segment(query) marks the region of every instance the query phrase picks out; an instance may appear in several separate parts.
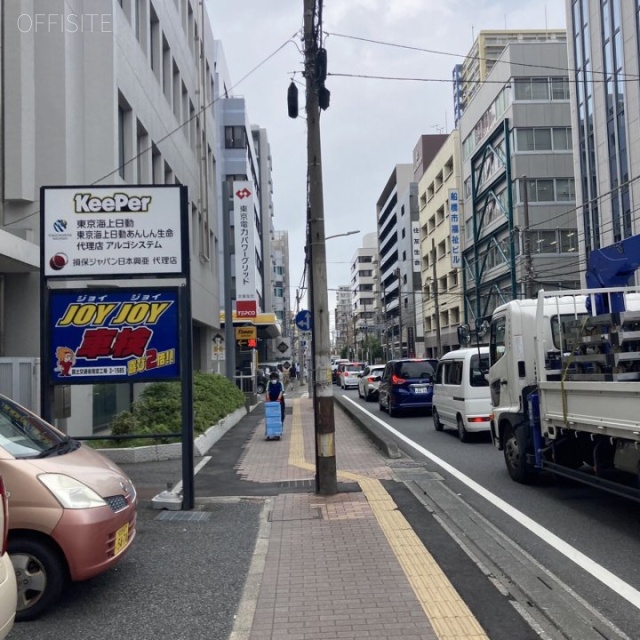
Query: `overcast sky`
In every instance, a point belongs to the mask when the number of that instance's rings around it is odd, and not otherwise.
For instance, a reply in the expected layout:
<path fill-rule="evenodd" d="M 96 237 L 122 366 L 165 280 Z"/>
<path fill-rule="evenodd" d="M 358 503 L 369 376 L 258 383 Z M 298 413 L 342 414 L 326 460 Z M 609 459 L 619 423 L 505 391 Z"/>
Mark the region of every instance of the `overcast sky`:
<path fill-rule="evenodd" d="M 433 79 L 433 82 L 399 81 L 330 76 L 325 84 L 331 92 L 331 107 L 321 117 L 322 153 L 326 236 L 357 229 L 361 234 L 327 240 L 327 264 L 330 308 L 335 308 L 335 288 L 349 282 L 349 263 L 357 248 L 361 246 L 363 234 L 376 231 L 375 204 L 395 164 L 412 162 L 412 151 L 421 134 L 448 133 L 453 128 L 452 69 L 468 53 L 476 34 L 483 29 L 566 28 L 565 0 L 364 0 L 325 0 L 323 22 L 329 74 L 359 74 Z M 293 120 L 287 116 L 286 93 L 292 77 L 299 81 L 301 116 L 304 112 L 303 60 L 301 37 L 303 0 L 207 0 L 215 38 L 222 41 L 232 82 L 236 83 L 290 39 L 289 43 L 233 90 L 234 95 L 246 97 L 250 121 L 267 129 L 273 161 L 275 228 L 289 231 L 292 306 L 295 311 L 295 295 L 303 274 L 306 212 L 306 123 L 303 116 Z M 441 54 L 420 52 L 342 37 L 351 36 L 433 50 Z M 301 307 L 306 308 L 306 291 Z"/>

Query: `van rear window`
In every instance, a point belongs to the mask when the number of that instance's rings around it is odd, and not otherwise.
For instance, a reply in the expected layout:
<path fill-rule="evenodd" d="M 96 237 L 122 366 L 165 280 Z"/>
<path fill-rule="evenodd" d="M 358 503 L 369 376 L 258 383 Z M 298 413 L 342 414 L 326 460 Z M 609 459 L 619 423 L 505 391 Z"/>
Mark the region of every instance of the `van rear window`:
<path fill-rule="evenodd" d="M 406 362 L 398 362 L 395 367 L 396 369 L 395 374 L 401 378 L 410 379 L 423 379 L 435 376 L 435 367 L 428 361 L 408 361 Z"/>

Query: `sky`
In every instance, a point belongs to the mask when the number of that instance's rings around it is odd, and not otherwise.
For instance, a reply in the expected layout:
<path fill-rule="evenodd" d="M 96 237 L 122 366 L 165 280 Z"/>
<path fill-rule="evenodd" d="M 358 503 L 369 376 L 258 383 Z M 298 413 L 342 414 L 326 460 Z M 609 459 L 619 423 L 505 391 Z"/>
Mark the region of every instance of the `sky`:
<path fill-rule="evenodd" d="M 324 0 L 323 27 L 329 74 L 325 85 L 331 92 L 330 108 L 321 114 L 322 159 L 325 237 L 358 229 L 360 234 L 330 239 L 326 242 L 329 307 L 335 308 L 336 288 L 350 283 L 349 265 L 365 234 L 376 231 L 376 202 L 396 164 L 412 162 L 412 152 L 422 134 L 448 133 L 453 129 L 452 69 L 468 53 L 480 29 L 566 28 L 565 1 L 559 0 L 353 0 Z M 250 121 L 268 130 L 273 166 L 274 227 L 289 232 L 291 302 L 295 312 L 296 291 L 303 276 L 306 215 L 306 122 L 304 118 L 304 89 L 302 39 L 303 0 L 207 0 L 214 37 L 222 42 L 235 96 L 245 96 Z M 292 79 L 299 83 L 300 115 L 295 121 L 287 116 L 286 91 Z M 430 79 L 430 81 L 404 81 L 335 76 L 330 74 L 351 74 Z M 354 39 L 359 38 L 431 50 L 432 54 Z M 306 307 L 306 290 L 299 307 Z"/>

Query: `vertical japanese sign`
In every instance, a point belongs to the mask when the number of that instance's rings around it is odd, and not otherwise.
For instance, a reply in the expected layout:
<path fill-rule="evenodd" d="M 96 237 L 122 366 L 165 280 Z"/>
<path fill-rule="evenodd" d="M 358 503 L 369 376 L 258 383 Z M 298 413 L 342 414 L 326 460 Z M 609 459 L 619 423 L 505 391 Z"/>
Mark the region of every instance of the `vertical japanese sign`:
<path fill-rule="evenodd" d="M 412 222 L 411 243 L 412 268 L 414 273 L 419 273 L 421 264 L 420 239 L 420 225 L 418 221 Z"/>
<path fill-rule="evenodd" d="M 256 276 L 254 203 L 253 184 L 248 181 L 234 181 L 233 186 L 234 220 L 235 237 L 236 311 L 237 317 L 255 317 L 257 313 L 256 286 Z"/>
<path fill-rule="evenodd" d="M 45 278 L 93 277 L 97 278 L 139 275 L 167 276 L 184 274 L 181 216 L 181 189 L 180 185 L 162 186 L 134 186 L 123 185 L 114 187 L 92 186 L 70 188 L 42 187 L 43 216 L 41 234 L 42 265 Z"/>
<path fill-rule="evenodd" d="M 57 289 L 50 292 L 50 375 L 52 384 L 85 384 L 107 382 L 141 382 L 178 379 L 180 374 L 179 359 L 179 313 L 178 290 L 173 288 L 85 289 Z"/>
<path fill-rule="evenodd" d="M 459 269 L 462 265 L 461 232 L 461 225 L 462 221 L 460 216 L 459 205 L 459 195 L 457 189 L 449 189 L 448 198 L 450 229 L 451 263 L 452 269 Z"/>

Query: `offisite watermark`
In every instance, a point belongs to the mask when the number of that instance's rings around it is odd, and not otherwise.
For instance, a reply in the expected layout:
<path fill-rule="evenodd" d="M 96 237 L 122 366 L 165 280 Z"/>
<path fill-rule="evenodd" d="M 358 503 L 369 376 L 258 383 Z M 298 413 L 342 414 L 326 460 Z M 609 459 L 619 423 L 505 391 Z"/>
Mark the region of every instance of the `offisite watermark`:
<path fill-rule="evenodd" d="M 37 32 L 84 33 L 113 33 L 113 16 L 109 13 L 64 14 L 54 13 L 41 13 L 29 14 L 25 13 L 18 16 L 17 26 L 21 33 Z"/>

